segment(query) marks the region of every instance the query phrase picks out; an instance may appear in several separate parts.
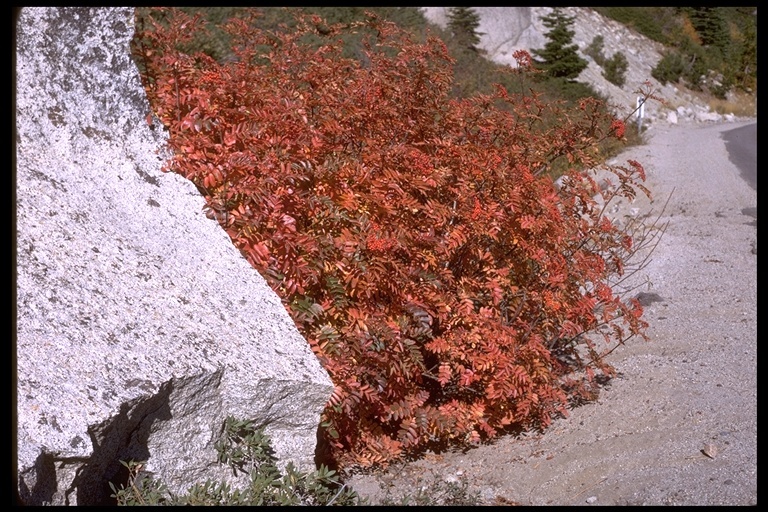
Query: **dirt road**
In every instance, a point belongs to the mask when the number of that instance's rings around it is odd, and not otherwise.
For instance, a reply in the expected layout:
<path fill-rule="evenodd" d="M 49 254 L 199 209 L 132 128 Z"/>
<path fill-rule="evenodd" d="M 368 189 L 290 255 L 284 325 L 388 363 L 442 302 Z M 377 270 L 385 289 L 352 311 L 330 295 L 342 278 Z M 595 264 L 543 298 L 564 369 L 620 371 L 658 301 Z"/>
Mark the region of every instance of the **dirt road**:
<path fill-rule="evenodd" d="M 387 474 L 374 476 L 355 475 L 349 482 L 359 493 L 375 501 L 383 495 L 379 484 L 393 485 L 394 493 L 415 492 L 418 478 L 452 480 L 465 478 L 489 505 L 499 498 L 524 505 L 753 505 L 757 503 L 756 222 L 756 192 L 741 178 L 739 170 L 729 159 L 722 133 L 750 123 L 708 125 L 662 125 L 654 128 L 646 145 L 631 148 L 616 160 L 636 159 L 644 165 L 654 200 L 621 205 L 615 216 L 657 214 L 671 192 L 672 196 L 660 221 L 670 223 L 648 266 L 635 277 L 648 298 L 645 317 L 650 322 L 649 341 L 633 340 L 610 356 L 620 375 L 602 392 L 599 401 L 573 409 L 569 418 L 556 421 L 544 435 L 529 434 L 518 437 L 506 437 L 464 453 L 431 454 L 423 460 L 391 468 Z"/>

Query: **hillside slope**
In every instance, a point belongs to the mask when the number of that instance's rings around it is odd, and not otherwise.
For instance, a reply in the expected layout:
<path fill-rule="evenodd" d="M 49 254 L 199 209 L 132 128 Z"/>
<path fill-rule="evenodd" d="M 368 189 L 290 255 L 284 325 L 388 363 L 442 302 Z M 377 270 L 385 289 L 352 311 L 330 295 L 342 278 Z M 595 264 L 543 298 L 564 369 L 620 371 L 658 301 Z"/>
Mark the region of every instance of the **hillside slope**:
<path fill-rule="evenodd" d="M 663 56 L 664 46 L 640 34 L 620 23 L 605 17 L 588 8 L 580 7 L 569 7 L 563 9 L 566 14 L 576 18 L 572 29 L 575 33 L 573 42 L 579 46 L 582 56 L 590 62 L 577 80 L 590 84 L 597 92 L 606 96 L 616 107 L 616 115 L 625 115 L 635 109 L 637 96 L 636 91 L 647 79 L 667 103 L 666 107 L 655 101 L 646 105 L 644 123 L 651 124 L 658 121 L 674 124 L 681 122 L 712 122 L 737 120 L 734 115 L 723 116 L 711 110 L 706 104 L 689 91 L 671 84 L 663 86 L 651 77 L 651 71 Z M 488 58 L 500 64 L 514 65 L 513 53 L 519 49 L 528 50 L 542 48 L 547 41 L 545 34 L 548 30 L 540 19 L 552 11 L 551 7 L 474 7 L 480 18 L 478 32 L 482 33 L 480 47 L 487 52 Z M 589 57 L 584 54 L 584 50 L 598 34 L 604 37 L 604 55 L 609 58 L 616 52 L 621 51 L 627 59 L 629 66 L 626 75 L 626 86 L 619 88 L 602 77 L 602 69 Z M 444 28 L 448 25 L 447 7 L 425 7 L 421 9 L 428 21 Z"/>

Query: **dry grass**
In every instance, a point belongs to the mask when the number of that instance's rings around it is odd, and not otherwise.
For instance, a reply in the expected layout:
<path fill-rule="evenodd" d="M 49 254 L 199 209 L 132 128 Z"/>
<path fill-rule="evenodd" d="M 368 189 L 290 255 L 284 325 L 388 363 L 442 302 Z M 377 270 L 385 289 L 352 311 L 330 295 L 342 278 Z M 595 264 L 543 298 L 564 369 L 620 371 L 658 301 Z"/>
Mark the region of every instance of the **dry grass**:
<path fill-rule="evenodd" d="M 732 91 L 728 93 L 727 99 L 719 99 L 712 95 L 701 91 L 694 91 L 683 87 L 686 94 L 698 105 L 706 105 L 711 112 L 715 112 L 721 115 L 734 115 L 738 117 L 757 117 L 757 97 L 756 93 L 748 93 L 741 91 Z M 668 106 L 669 110 L 673 110 L 682 105 L 676 102 L 670 102 Z"/>
<path fill-rule="evenodd" d="M 757 117 L 757 103 L 756 94 L 752 93 L 750 94 L 740 91 L 735 91 L 728 94 L 728 98 L 724 100 L 705 94 L 696 94 L 702 102 L 708 105 L 711 111 L 716 112 L 722 115 L 732 114 L 738 117 Z"/>

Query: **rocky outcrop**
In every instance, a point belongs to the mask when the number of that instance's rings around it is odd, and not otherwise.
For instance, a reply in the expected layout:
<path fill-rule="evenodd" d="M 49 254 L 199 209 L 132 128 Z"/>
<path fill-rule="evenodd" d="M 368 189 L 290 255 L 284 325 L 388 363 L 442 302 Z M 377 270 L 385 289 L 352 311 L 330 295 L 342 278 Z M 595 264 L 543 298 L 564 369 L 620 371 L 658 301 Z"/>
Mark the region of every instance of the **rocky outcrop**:
<path fill-rule="evenodd" d="M 121 460 L 147 460 L 146 468 L 178 494 L 204 478 L 232 478 L 216 463 L 215 443 L 227 415 L 251 419 L 266 428 L 281 464 L 291 460 L 302 470 L 312 469 L 319 418 L 333 385 L 272 290 L 240 254 L 217 224 L 202 213 L 203 201 L 193 184 L 177 175 L 162 173 L 163 128 L 146 122 L 149 107 L 128 47 L 133 31 L 133 8 L 22 8 L 17 23 L 16 157 L 17 171 L 17 341 L 18 492 L 23 504 L 97 504 L 109 501 L 109 481 L 120 484 Z"/>
<path fill-rule="evenodd" d="M 738 120 L 732 115 L 723 115 L 710 111 L 708 106 L 698 101 L 692 94 L 673 84 L 660 85 L 650 74 L 663 55 L 664 48 L 661 44 L 649 39 L 626 26 L 585 7 L 568 7 L 562 9 L 566 15 L 574 17 L 574 23 L 571 28 L 574 32 L 573 43 L 579 46 L 582 57 L 588 60 L 588 66 L 577 79 L 582 82 L 590 84 L 597 92 L 609 99 L 618 115 L 625 116 L 636 108 L 638 95 L 636 91 L 646 81 L 650 81 L 657 94 L 665 100 L 666 104 L 653 101 L 646 103 L 643 123 L 662 122 L 672 124 L 687 122 L 716 122 Z M 480 46 L 491 60 L 500 64 L 515 66 L 514 51 L 521 49 L 527 50 L 543 48 L 547 41 L 545 34 L 549 30 L 540 19 L 552 11 L 552 7 L 475 7 L 481 21 L 477 30 L 481 35 Z M 603 69 L 584 53 L 597 35 L 604 36 L 604 54 L 608 59 L 621 50 L 628 62 L 625 87 L 617 87 L 602 76 Z M 444 28 L 448 25 L 447 7 L 426 7 L 421 10 L 429 21 Z"/>

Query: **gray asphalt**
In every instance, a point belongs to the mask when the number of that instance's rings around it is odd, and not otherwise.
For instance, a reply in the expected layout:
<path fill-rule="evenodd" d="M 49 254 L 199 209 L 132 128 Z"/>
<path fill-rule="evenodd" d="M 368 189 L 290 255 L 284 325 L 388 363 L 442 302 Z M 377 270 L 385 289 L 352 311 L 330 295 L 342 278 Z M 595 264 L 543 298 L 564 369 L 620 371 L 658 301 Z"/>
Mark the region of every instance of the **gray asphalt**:
<path fill-rule="evenodd" d="M 736 165 L 740 171 L 742 177 L 755 191 L 757 188 L 757 157 L 756 152 L 757 148 L 756 131 L 757 123 L 733 129 L 722 133 L 722 137 L 726 143 L 726 147 L 730 161 Z"/>

